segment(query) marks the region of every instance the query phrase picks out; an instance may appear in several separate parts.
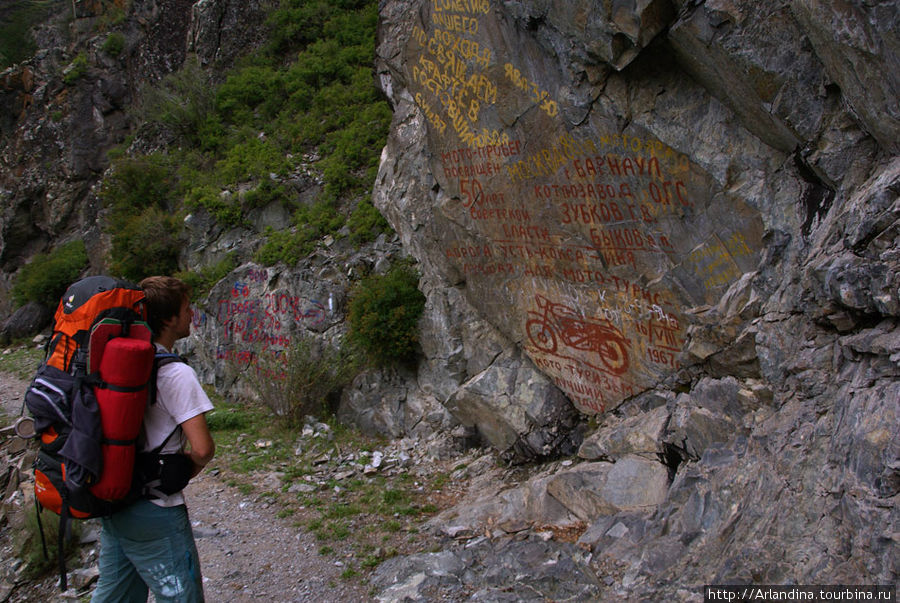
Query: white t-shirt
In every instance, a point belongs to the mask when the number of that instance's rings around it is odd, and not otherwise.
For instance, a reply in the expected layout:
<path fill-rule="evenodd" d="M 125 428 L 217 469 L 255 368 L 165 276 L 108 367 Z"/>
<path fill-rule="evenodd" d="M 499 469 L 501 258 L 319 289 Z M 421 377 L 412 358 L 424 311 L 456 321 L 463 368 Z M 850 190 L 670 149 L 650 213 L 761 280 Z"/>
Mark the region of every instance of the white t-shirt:
<path fill-rule="evenodd" d="M 172 434 L 160 453 L 173 453 L 183 451 L 187 442 L 186 438 L 180 429 L 172 435 L 179 425 L 198 415 L 212 410 L 213 406 L 201 385 L 194 370 L 188 364 L 181 362 L 172 362 L 158 368 L 156 404 L 148 404 L 144 417 L 142 429 L 144 446 L 141 451 L 151 451 L 157 448 Z M 182 491 L 172 495 L 150 500 L 155 504 L 164 507 L 176 506 L 185 503 Z M 169 353 L 161 344 L 155 344 L 158 352 Z"/>

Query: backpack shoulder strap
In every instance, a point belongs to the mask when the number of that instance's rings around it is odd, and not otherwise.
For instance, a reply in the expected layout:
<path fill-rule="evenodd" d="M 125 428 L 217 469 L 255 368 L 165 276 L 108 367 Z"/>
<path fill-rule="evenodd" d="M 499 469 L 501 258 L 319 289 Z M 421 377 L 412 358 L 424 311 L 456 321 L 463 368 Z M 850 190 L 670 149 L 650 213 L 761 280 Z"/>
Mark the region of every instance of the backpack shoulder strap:
<path fill-rule="evenodd" d="M 156 403 L 157 397 L 157 380 L 158 372 L 161 367 L 174 362 L 181 362 L 187 364 L 186 359 L 182 356 L 169 352 L 156 352 L 149 385 L 149 403 L 152 405 Z"/>

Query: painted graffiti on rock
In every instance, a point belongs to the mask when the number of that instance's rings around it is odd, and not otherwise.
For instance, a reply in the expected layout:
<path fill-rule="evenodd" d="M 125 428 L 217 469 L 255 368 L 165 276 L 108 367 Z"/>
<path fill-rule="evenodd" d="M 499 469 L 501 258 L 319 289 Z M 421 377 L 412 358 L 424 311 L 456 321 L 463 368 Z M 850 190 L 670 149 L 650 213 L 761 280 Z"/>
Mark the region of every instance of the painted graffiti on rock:
<path fill-rule="evenodd" d="M 285 292 L 272 292 L 259 296 L 254 296 L 250 285 L 242 281 L 235 281 L 227 298 L 219 299 L 217 303 L 216 320 L 221 329 L 224 338 L 233 342 L 253 346 L 260 349 L 276 348 L 281 349 L 289 347 L 291 342 L 291 330 L 296 324 L 312 329 L 318 328 L 326 323 L 329 311 L 324 304 L 316 299 L 308 299 Z"/>
<path fill-rule="evenodd" d="M 497 292 L 472 302 L 489 314 L 497 307 L 512 308 L 497 320 L 525 349 L 534 362 L 585 412 L 602 412 L 680 369 L 689 307 L 714 303 L 730 284 L 755 267 L 761 246 L 762 222 L 750 208 L 736 206 L 704 168 L 639 126 L 623 127 L 603 111 L 574 125 L 570 92 L 540 75 L 543 71 L 509 40 L 496 36 L 495 21 L 506 13 L 504 3 L 437 0 L 424 4 L 419 23 L 412 27 L 406 49 L 407 80 L 416 106 L 423 112 L 433 156 L 432 171 L 447 199 L 437 210 L 460 229 L 444 229 L 443 252 L 476 291 Z"/>
<path fill-rule="evenodd" d="M 628 370 L 630 341 L 607 319 L 588 319 L 581 316 L 572 308 L 566 305 L 554 302 L 540 295 L 535 295 L 538 311 L 529 311 L 525 329 L 532 345 L 541 352 L 566 358 L 574 352 L 589 352 L 594 354 L 596 364 L 586 362 L 590 367 L 616 375 L 620 375 Z"/>

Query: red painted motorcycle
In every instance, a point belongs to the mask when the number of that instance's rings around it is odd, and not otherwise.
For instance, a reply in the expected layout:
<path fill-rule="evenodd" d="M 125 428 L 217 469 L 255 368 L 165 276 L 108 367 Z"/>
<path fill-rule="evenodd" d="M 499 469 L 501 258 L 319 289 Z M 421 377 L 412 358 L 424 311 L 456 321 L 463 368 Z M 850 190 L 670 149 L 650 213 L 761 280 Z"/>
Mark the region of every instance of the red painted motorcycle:
<path fill-rule="evenodd" d="M 629 361 L 627 349 L 629 342 L 617 328 L 609 320 L 592 320 L 581 317 L 571 308 L 563 304 L 556 303 L 540 295 L 535 295 L 539 311 L 529 311 L 530 319 L 526 321 L 526 331 L 532 344 L 540 351 L 550 354 L 556 354 L 560 344 L 575 350 L 593 352 L 597 354 L 606 370 L 614 374 L 622 374 L 628 369 Z"/>

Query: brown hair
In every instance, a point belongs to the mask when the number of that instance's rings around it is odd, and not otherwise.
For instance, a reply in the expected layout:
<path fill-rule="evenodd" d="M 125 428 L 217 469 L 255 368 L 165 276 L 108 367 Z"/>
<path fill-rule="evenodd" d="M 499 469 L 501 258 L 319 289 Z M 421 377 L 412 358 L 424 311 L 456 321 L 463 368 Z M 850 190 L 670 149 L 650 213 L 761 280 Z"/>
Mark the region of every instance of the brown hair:
<path fill-rule="evenodd" d="M 178 316 L 181 311 L 184 301 L 190 299 L 191 291 L 190 286 L 177 278 L 166 276 L 151 276 L 140 281 L 139 285 L 144 291 L 147 304 L 149 326 L 155 335 L 159 334 L 165 322 L 170 319 Z"/>

